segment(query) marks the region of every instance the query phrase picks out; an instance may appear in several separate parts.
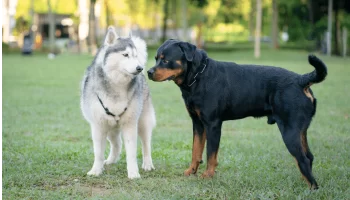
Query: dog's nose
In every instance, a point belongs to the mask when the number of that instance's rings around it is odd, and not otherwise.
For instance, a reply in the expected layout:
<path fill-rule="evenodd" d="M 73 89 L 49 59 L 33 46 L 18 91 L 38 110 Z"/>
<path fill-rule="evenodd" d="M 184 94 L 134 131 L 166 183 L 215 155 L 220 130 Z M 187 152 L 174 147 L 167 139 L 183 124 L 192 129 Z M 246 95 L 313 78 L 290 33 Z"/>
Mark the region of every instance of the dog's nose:
<path fill-rule="evenodd" d="M 154 69 L 152 68 L 147 71 L 147 72 L 149 76 L 153 74 L 154 73 Z"/>
<path fill-rule="evenodd" d="M 147 71 L 148 75 L 148 77 L 151 81 L 153 76 L 154 70 L 153 68 L 152 68 Z"/>
<path fill-rule="evenodd" d="M 142 67 L 138 66 L 137 66 L 136 70 L 139 72 L 140 72 L 144 69 Z"/>

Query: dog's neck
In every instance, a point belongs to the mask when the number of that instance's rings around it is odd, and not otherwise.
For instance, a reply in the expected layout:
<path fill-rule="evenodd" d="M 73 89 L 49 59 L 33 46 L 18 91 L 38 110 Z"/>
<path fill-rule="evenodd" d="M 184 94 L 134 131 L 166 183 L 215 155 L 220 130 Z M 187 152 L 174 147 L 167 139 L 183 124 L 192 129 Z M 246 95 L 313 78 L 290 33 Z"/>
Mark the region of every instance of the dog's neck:
<path fill-rule="evenodd" d="M 99 87 L 108 94 L 115 94 L 126 93 L 131 90 L 133 85 L 137 78 L 137 76 L 131 76 L 126 74 L 115 72 L 115 75 L 109 76 L 108 76 L 102 68 L 102 66 L 98 66 L 96 69 L 95 74 L 97 79 L 96 84 L 97 82 L 97 87 Z"/>
<path fill-rule="evenodd" d="M 202 50 L 196 50 L 196 52 L 192 61 L 187 61 L 184 71 L 180 76 L 174 79 L 174 81 L 180 88 L 181 89 L 187 91 L 191 91 L 191 89 L 198 81 L 201 77 L 201 73 L 202 71 L 203 73 L 207 66 L 206 67 L 209 58 L 208 57 L 206 53 Z"/>

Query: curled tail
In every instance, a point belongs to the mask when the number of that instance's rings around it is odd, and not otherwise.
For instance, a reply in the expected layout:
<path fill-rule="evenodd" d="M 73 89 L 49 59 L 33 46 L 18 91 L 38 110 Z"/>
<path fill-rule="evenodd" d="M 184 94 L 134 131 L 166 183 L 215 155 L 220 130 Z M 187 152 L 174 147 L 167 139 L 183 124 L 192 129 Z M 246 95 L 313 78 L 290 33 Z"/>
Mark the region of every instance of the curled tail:
<path fill-rule="evenodd" d="M 308 58 L 308 60 L 311 65 L 315 67 L 315 70 L 309 73 L 301 75 L 299 82 L 299 84 L 303 87 L 310 86 L 310 85 L 315 83 L 319 83 L 323 81 L 327 75 L 327 68 L 326 66 L 320 59 L 313 55 L 309 55 Z"/>

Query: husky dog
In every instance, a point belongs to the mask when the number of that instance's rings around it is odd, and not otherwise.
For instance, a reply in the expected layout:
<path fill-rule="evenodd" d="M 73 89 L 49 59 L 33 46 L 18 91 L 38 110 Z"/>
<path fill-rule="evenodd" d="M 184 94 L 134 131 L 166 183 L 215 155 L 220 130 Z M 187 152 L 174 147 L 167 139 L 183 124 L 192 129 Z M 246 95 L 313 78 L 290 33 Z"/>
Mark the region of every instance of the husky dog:
<path fill-rule="evenodd" d="M 94 150 L 94 162 L 92 168 L 87 174 L 98 176 L 103 172 L 104 164 L 108 165 L 117 162 L 120 156 L 122 145 L 121 134 L 123 136 L 126 152 L 128 179 L 140 178 L 137 162 L 137 134 L 141 138 L 143 158 L 142 168 L 146 171 L 154 170 L 151 154 L 151 140 L 152 130 L 155 125 L 155 112 L 152 104 L 148 86 L 144 76 L 141 72 L 145 65 L 147 58 L 146 43 L 139 38 L 130 36 L 125 38 L 117 36 L 114 28 L 110 27 L 107 32 L 106 36 L 103 43 L 90 67 L 88 67 L 82 82 L 81 105 L 82 112 L 86 120 L 90 123 Z M 104 161 L 104 154 L 107 138 L 110 143 L 110 152 L 108 158 Z"/>

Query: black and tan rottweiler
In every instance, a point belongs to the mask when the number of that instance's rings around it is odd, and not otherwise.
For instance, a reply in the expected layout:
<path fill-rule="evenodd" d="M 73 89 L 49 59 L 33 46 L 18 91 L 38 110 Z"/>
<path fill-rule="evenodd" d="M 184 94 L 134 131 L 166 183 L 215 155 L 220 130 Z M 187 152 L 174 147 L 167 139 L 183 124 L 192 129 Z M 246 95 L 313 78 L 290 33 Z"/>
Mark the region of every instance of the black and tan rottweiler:
<path fill-rule="evenodd" d="M 185 104 L 193 123 L 193 139 L 192 162 L 189 168 L 183 173 L 187 176 L 196 173 L 199 165 L 202 161 L 202 155 L 205 144 L 207 140 L 207 168 L 201 177 L 212 177 L 218 164 L 217 157 L 220 142 L 222 122 L 228 120 L 235 120 L 251 116 L 256 117 L 267 116 L 267 124 L 277 123 L 286 147 L 295 159 L 302 174 L 307 181 L 311 189 L 317 189 L 318 185 L 312 173 L 312 164 L 314 157 L 310 150 L 307 140 L 307 130 L 316 110 L 316 100 L 310 88 L 312 84 L 322 82 L 327 74 L 327 69 L 324 63 L 315 56 L 311 55 L 308 58 L 310 64 L 316 68 L 313 72 L 301 75 L 282 68 L 265 66 L 235 64 L 237 63 L 216 61 L 208 57 L 206 52 L 189 43 L 171 39 L 162 44 L 157 51 L 155 66 L 148 70 L 148 78 L 155 81 L 173 80 L 180 88 Z"/>

